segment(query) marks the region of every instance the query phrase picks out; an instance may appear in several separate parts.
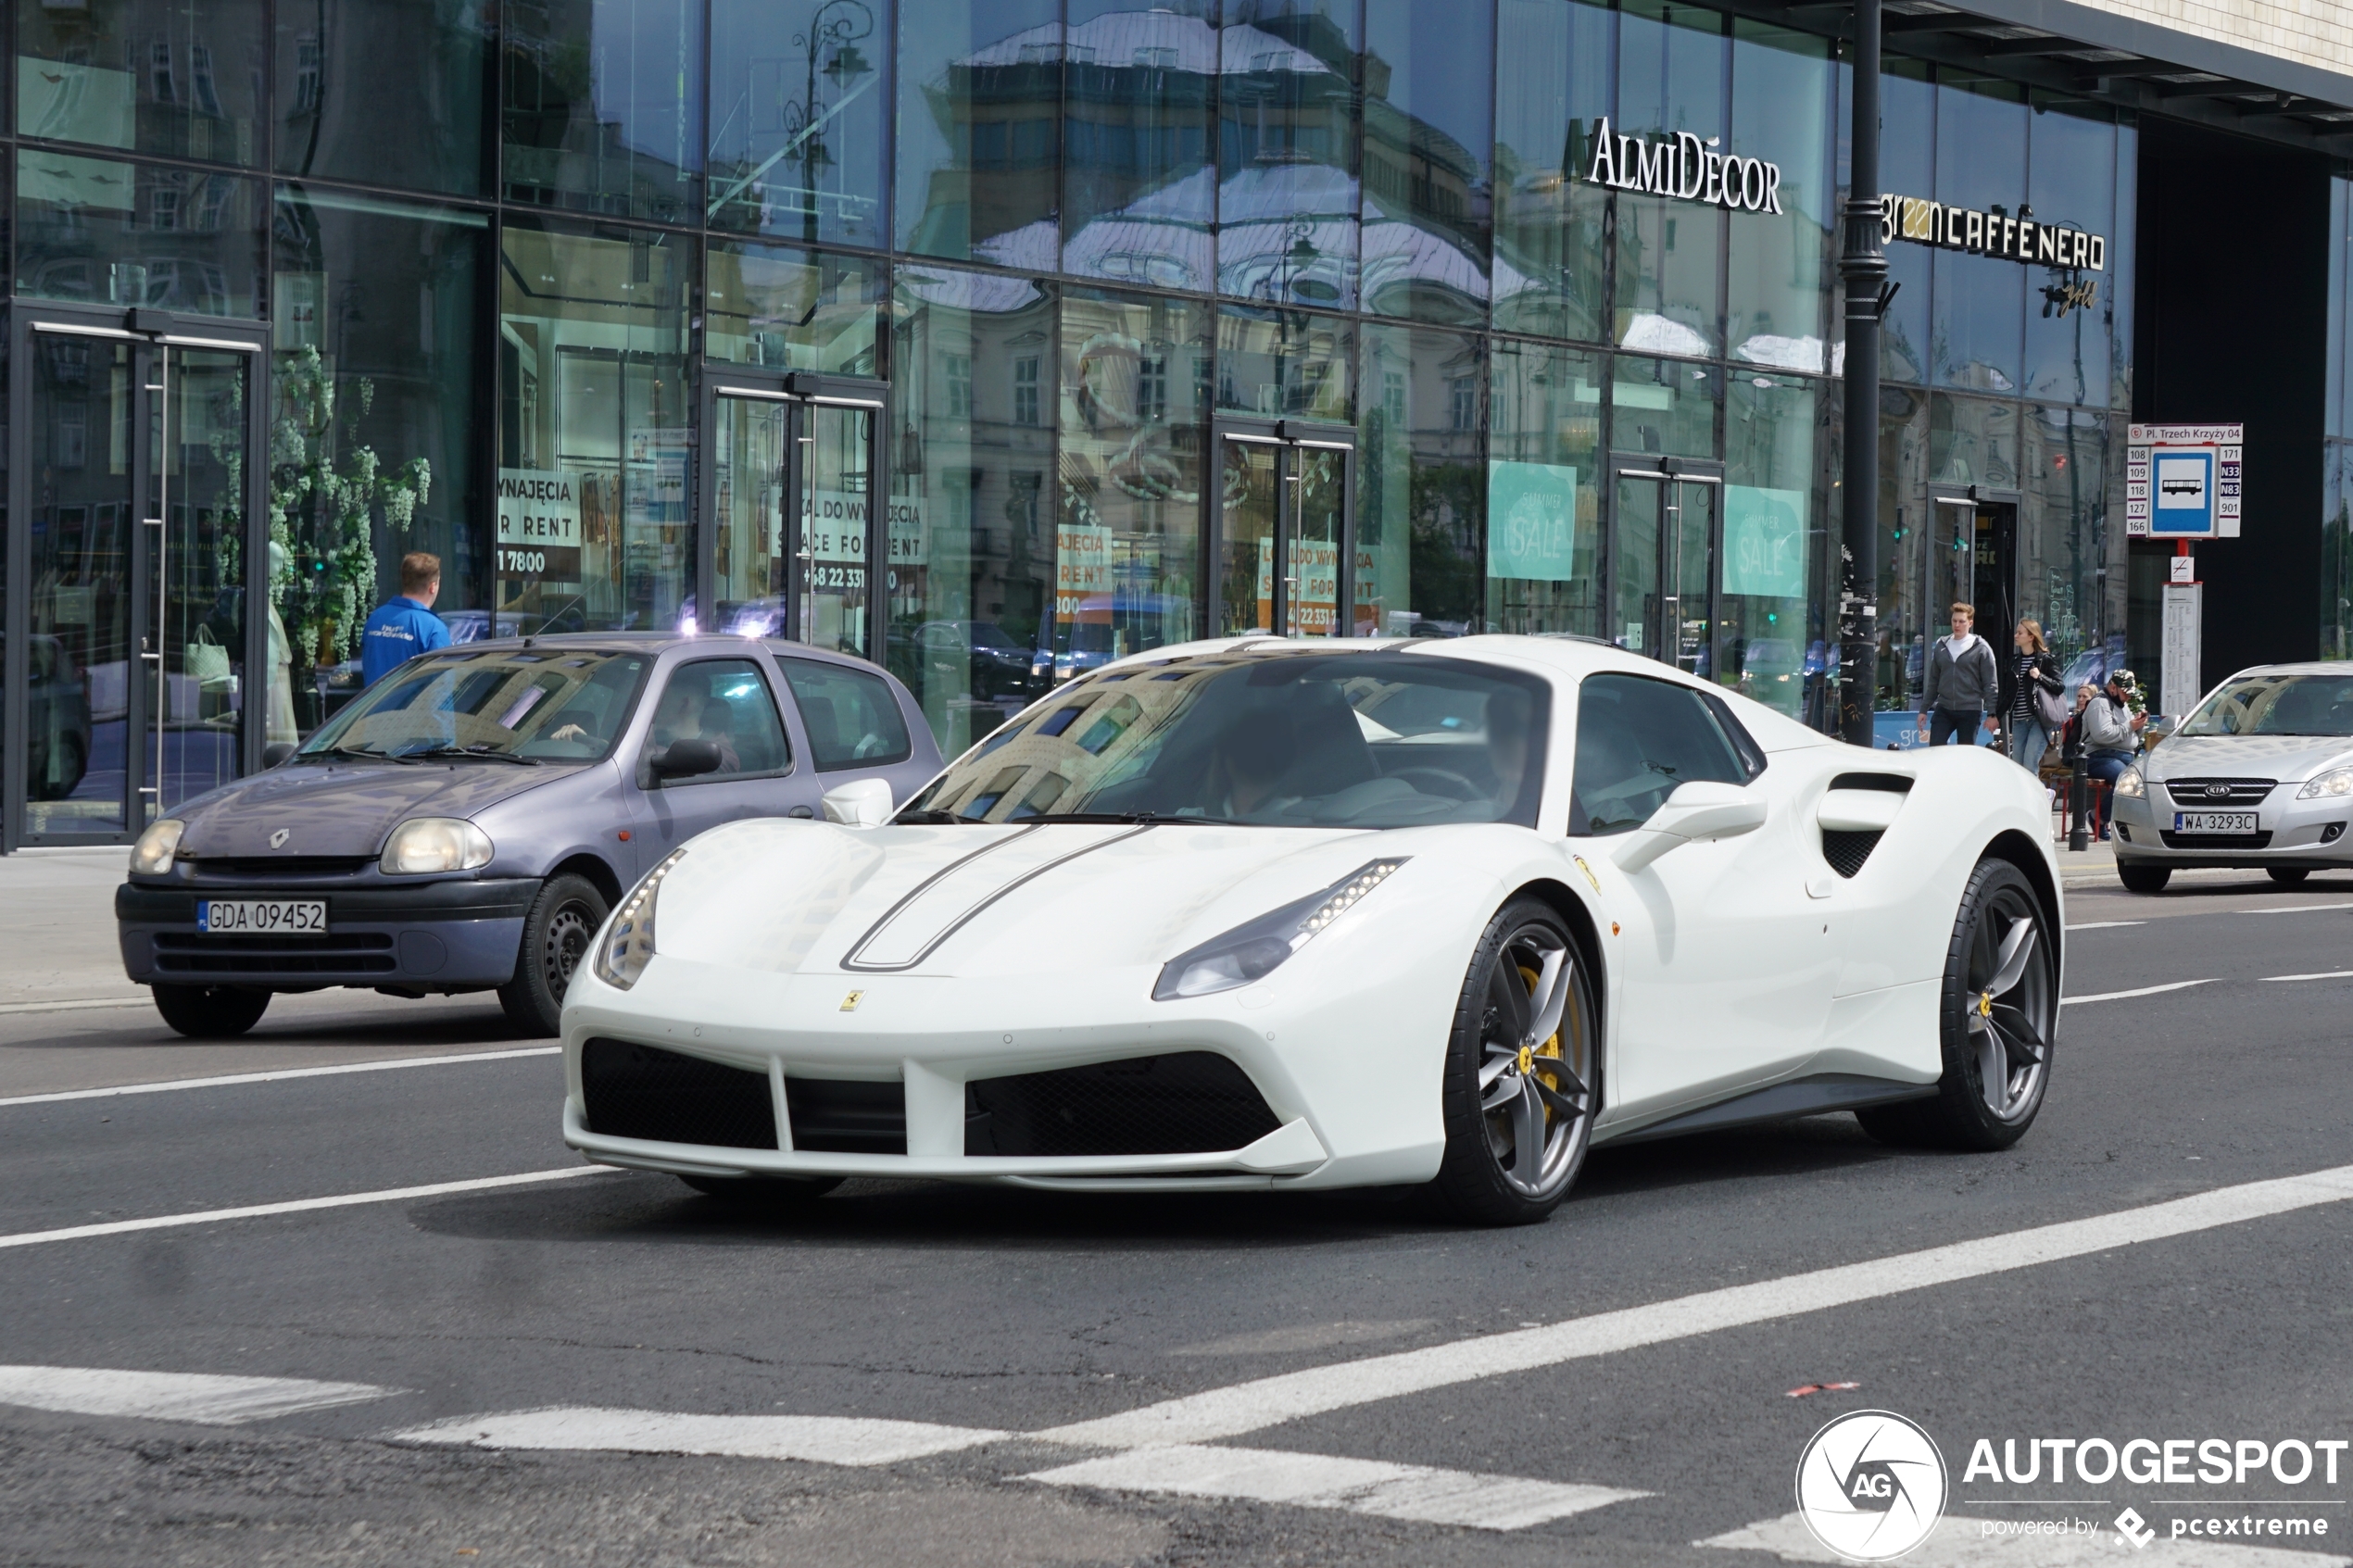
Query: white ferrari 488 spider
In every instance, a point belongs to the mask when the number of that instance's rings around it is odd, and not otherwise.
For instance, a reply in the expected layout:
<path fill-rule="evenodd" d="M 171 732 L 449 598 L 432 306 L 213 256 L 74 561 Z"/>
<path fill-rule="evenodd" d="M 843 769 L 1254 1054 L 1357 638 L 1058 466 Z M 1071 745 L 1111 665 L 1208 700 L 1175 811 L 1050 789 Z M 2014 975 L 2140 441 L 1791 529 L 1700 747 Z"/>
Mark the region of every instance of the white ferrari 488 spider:
<path fill-rule="evenodd" d="M 1563 1199 L 1592 1146 L 1850 1110 L 1884 1141 L 1996 1150 L 2022 1135 L 2046 1095 L 2059 997 L 2063 920 L 2045 797 L 2031 776 L 1983 747 L 1877 753 L 1847 746 L 1678 671 L 1585 640 L 1499 636 L 1391 643 L 1231 640 L 1153 650 L 1071 681 L 974 746 L 895 814 L 885 786 L 851 784 L 827 800 L 829 821 L 744 820 L 691 840 L 622 900 L 564 1000 L 565 1140 L 595 1161 L 675 1173 L 706 1192 L 807 1198 L 850 1175 L 981 1180 L 1101 1191 L 1429 1184 L 1471 1221 L 1540 1220 Z"/>

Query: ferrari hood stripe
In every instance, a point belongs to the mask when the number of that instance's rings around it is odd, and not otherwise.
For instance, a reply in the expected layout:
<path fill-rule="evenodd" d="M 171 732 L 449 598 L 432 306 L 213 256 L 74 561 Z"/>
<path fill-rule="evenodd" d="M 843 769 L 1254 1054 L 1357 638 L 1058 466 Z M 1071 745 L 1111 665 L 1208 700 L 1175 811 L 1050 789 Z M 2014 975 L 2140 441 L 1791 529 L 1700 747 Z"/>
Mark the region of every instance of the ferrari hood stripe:
<path fill-rule="evenodd" d="M 841 962 L 844 970 L 867 972 L 905 971 L 923 962 L 954 934 L 1004 897 L 1045 873 L 1090 853 L 1151 831 L 1149 823 L 1090 834 L 1071 848 L 1069 835 L 1088 833 L 1076 825 L 1046 836 L 1033 827 L 997 841 L 939 871 L 900 899 L 852 946 Z"/>

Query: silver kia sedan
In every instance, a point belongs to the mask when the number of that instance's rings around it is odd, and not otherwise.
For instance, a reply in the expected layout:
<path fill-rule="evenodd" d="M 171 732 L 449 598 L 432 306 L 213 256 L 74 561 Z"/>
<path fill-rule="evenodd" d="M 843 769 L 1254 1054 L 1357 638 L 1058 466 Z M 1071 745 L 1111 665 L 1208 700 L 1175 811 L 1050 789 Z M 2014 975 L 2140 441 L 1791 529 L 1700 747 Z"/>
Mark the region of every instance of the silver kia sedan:
<path fill-rule="evenodd" d="M 2119 879 L 2133 892 L 2158 892 L 2175 869 L 2196 867 L 2261 867 L 2282 884 L 2300 884 L 2313 870 L 2353 866 L 2353 661 L 2260 666 L 2234 674 L 2211 692 L 2172 734 L 2119 778 L 2113 794 Z"/>
<path fill-rule="evenodd" d="M 407 997 L 496 990 L 510 1019 L 528 1034 L 555 1035 L 572 971 L 622 892 L 689 837 L 739 817 L 820 817 L 829 793 L 855 781 L 880 780 L 902 801 L 940 769 L 940 756 L 921 711 L 901 684 L 871 663 L 795 643 L 736 638 L 584 633 L 465 643 L 411 659 L 371 686 L 279 765 L 187 802 L 143 834 L 115 905 L 127 974 L 150 988 L 166 1023 L 193 1037 L 241 1035 L 260 1018 L 273 994 L 350 985 Z"/>

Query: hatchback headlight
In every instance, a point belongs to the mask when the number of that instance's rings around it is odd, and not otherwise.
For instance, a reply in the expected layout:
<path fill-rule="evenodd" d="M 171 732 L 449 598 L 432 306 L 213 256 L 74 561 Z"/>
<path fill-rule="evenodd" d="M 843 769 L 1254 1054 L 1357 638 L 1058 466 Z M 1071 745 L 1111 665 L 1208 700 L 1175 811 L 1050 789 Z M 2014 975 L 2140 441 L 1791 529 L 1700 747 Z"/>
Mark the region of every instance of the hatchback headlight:
<path fill-rule="evenodd" d="M 2298 791 L 2296 798 L 2343 797 L 2353 794 L 2353 768 L 2339 768 L 2317 775 L 2304 784 Z"/>
<path fill-rule="evenodd" d="M 135 874 L 161 875 L 169 873 L 184 830 L 184 823 L 179 820 L 167 818 L 153 823 L 141 835 L 134 845 L 131 856 L 131 872 Z"/>
<path fill-rule="evenodd" d="M 388 875 L 427 874 L 476 869 L 488 864 L 494 854 L 493 845 L 485 834 L 472 822 L 461 819 L 422 818 L 407 821 L 393 831 L 380 857 L 379 870 Z"/>
<path fill-rule="evenodd" d="M 591 967 L 600 980 L 617 989 L 628 990 L 641 974 L 655 953 L 655 913 L 661 884 L 686 852 L 683 847 L 665 858 L 627 895 L 600 944 Z"/>
<path fill-rule="evenodd" d="M 2137 798 L 2145 797 L 2145 782 L 2137 768 L 2128 768 L 2116 781 L 2113 790 L 2114 797 L 2120 798 Z"/>
<path fill-rule="evenodd" d="M 1177 999 L 1212 994 L 1249 985 L 1271 972 L 1407 861 L 1408 857 L 1371 861 L 1332 886 L 1239 926 L 1170 960 L 1163 969 L 1152 993 L 1154 1000 Z"/>

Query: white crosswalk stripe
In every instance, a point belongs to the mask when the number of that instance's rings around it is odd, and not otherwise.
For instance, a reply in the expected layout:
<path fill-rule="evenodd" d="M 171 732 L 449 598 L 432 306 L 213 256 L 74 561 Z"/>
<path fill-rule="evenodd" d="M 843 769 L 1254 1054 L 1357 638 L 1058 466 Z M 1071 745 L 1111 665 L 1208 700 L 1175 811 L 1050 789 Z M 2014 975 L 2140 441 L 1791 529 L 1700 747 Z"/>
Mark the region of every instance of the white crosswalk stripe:
<path fill-rule="evenodd" d="M 895 1420 L 791 1415 L 716 1415 L 590 1407 L 560 1408 L 465 1416 L 392 1434 L 396 1440 L 505 1449 L 672 1453 L 802 1461 L 849 1466 L 880 1465 L 975 1447 L 1002 1439 L 1009 1433 Z"/>
<path fill-rule="evenodd" d="M 1900 1559 L 1905 1568 L 2108 1568 L 2123 1560 L 2143 1568 L 2343 1568 L 2348 1560 L 2339 1555 L 2205 1540 L 2158 1538 L 2142 1549 L 2129 1549 L 2106 1527 L 2086 1535 L 2031 1535 L 2002 1532 L 2018 1522 L 1946 1516 L 1931 1537 Z M 1843 1563 L 1849 1562 L 1820 1545 L 1795 1512 L 1694 1543 L 1701 1547 L 1768 1553 L 1787 1562 Z"/>
<path fill-rule="evenodd" d="M 0 1365 L 0 1403 L 57 1412 L 229 1425 L 369 1401 L 402 1391 L 372 1385 L 286 1378 L 200 1374 L 53 1366 Z"/>

